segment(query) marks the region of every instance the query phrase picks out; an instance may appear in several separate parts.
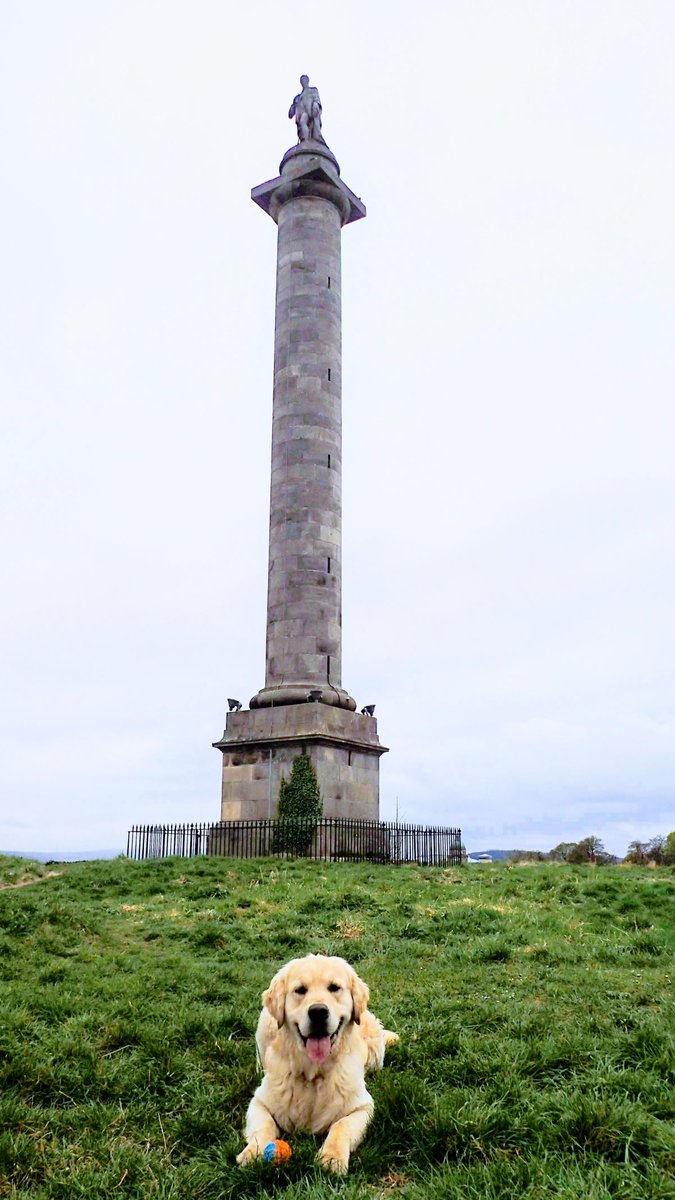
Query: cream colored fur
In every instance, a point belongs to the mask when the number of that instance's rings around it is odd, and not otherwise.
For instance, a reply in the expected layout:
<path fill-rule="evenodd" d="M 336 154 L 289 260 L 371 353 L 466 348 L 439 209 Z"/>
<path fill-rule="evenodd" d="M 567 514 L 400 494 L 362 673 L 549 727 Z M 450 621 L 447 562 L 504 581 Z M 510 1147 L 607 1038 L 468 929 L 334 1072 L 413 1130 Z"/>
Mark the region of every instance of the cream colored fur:
<path fill-rule="evenodd" d="M 267 1143 L 297 1129 L 327 1135 L 319 1153 L 319 1162 L 335 1173 L 346 1173 L 351 1151 L 361 1142 L 373 1112 L 373 1101 L 365 1086 L 365 1071 L 383 1067 L 385 1047 L 398 1041 L 398 1035 L 384 1029 L 380 1021 L 367 1009 L 368 987 L 343 958 L 310 955 L 289 962 L 275 975 L 264 995 L 256 1036 L 257 1055 L 264 1074 L 247 1111 L 245 1135 L 247 1144 L 236 1160 L 243 1166 L 261 1155 Z M 313 1004 L 323 1004 L 329 1009 L 330 1054 L 324 1063 L 310 1061 L 303 1036 L 308 1030 L 308 1009 Z"/>

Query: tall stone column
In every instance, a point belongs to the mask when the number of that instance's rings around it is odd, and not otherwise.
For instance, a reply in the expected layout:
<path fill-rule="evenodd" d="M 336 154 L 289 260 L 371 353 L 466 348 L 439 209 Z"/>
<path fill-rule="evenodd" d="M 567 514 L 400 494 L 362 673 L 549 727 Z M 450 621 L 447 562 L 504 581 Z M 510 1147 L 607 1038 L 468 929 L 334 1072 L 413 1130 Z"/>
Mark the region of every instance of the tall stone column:
<path fill-rule="evenodd" d="M 277 221 L 278 231 L 266 665 L 265 687 L 251 700 L 251 708 L 305 702 L 310 689 L 320 690 L 320 702 L 354 710 L 356 702 L 341 688 L 341 225 L 365 216 L 365 208 L 341 182 L 337 162 L 327 147 L 308 141 L 288 152 L 282 161 L 280 178 L 253 190 L 252 198 Z"/>
<path fill-rule="evenodd" d="M 341 227 L 366 215 L 364 205 L 341 180 L 338 162 L 321 137 L 320 126 L 303 124 L 296 114 L 301 142 L 283 156 L 278 177 L 253 189 L 251 198 L 277 223 L 278 232 L 265 684 L 250 702 L 250 711 L 229 712 L 223 738 L 214 745 L 223 752 L 222 819 L 265 817 L 275 814 L 280 781 L 298 753 L 308 753 L 317 771 L 325 816 L 379 817 L 379 757 L 386 749 L 380 745 L 374 716 L 355 713 L 356 703 L 342 686 L 341 543 Z M 303 76 L 303 90 L 290 109 L 314 91 Z"/>

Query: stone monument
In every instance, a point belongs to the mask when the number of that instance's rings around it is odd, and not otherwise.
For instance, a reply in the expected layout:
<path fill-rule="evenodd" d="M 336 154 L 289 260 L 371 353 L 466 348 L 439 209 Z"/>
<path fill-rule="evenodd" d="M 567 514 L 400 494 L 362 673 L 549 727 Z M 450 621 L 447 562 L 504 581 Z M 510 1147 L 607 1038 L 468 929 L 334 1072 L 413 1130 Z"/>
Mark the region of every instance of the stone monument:
<path fill-rule="evenodd" d="M 282 157 L 279 176 L 252 189 L 252 199 L 278 226 L 265 686 L 250 700 L 250 709 L 229 711 L 223 737 L 213 745 L 223 753 L 221 820 L 257 819 L 275 815 L 281 778 L 289 775 L 293 758 L 307 753 L 317 773 L 325 817 L 379 818 L 379 757 L 387 749 L 379 744 L 376 718 L 365 709 L 360 714 L 341 681 L 341 227 L 366 216 L 365 206 L 341 180 L 339 164 L 322 137 L 322 101 L 306 75 L 288 113 L 296 122 L 298 143 Z"/>

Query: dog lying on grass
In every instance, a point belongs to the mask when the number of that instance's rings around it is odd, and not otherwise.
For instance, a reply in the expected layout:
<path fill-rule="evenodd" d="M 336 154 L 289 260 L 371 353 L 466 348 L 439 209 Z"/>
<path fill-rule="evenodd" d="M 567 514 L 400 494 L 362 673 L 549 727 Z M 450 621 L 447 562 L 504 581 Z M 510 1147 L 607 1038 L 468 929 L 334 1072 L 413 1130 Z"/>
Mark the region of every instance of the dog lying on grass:
<path fill-rule="evenodd" d="M 262 1156 L 265 1146 L 281 1134 L 299 1129 L 327 1135 L 317 1155 L 322 1166 L 338 1175 L 346 1173 L 351 1151 L 361 1142 L 373 1113 L 373 1101 L 364 1084 L 365 1071 L 383 1067 L 385 1047 L 398 1041 L 398 1035 L 383 1028 L 381 1023 L 367 1008 L 370 990 L 343 958 L 313 954 L 287 963 L 274 977 L 262 997 L 263 1005 L 256 1032 L 257 1054 L 265 1075 L 248 1108 L 245 1131 L 247 1144 L 236 1160 L 243 1166 Z"/>

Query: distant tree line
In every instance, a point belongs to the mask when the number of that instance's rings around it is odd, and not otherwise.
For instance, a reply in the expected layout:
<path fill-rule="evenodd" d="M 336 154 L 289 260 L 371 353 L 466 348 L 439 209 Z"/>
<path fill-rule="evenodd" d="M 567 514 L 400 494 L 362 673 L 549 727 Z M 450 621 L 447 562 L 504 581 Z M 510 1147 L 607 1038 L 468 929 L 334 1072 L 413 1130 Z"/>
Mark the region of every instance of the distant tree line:
<path fill-rule="evenodd" d="M 630 843 L 626 857 L 626 861 L 642 864 L 653 862 L 657 865 L 675 865 L 675 831 L 671 831 L 667 836 L 658 835 L 646 842 L 635 840 Z"/>
<path fill-rule="evenodd" d="M 605 850 L 602 840 L 594 836 L 589 836 L 576 843 L 572 842 L 561 842 L 548 853 L 551 861 L 565 862 L 576 864 L 608 865 L 616 862 L 617 858 Z"/>
<path fill-rule="evenodd" d="M 606 851 L 600 837 L 590 836 L 578 842 L 562 842 L 547 852 L 522 850 L 514 850 L 509 856 L 509 861 L 541 861 L 564 862 L 572 864 L 608 865 L 618 861 L 616 857 Z M 624 861 L 642 865 L 653 863 L 657 865 L 675 865 L 675 830 L 666 836 L 658 835 L 645 842 L 635 840 L 630 843 Z"/>

